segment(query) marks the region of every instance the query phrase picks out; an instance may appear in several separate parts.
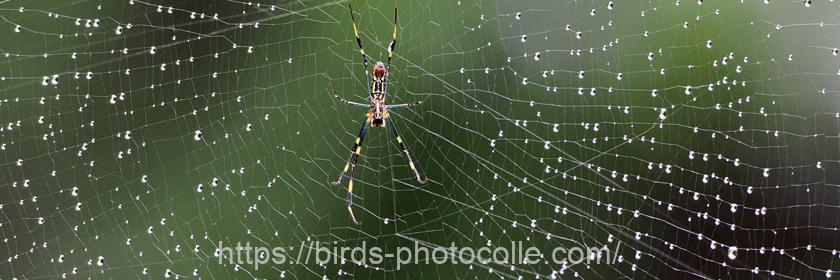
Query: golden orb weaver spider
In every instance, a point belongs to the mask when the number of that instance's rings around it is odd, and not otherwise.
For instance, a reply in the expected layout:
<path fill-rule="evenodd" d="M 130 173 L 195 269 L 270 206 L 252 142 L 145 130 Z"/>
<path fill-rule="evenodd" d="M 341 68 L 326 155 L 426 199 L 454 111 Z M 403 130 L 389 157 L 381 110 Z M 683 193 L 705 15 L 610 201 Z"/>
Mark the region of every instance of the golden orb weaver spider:
<path fill-rule="evenodd" d="M 395 5 L 392 40 L 388 47 L 388 53 L 387 64 L 378 61 L 373 68 L 373 76 L 370 75 L 368 59 L 364 49 L 353 13 L 352 6 L 348 3 L 355 38 L 361 53 L 365 70 L 366 79 L 368 82 L 369 104 L 347 101 L 336 94 L 334 86 L 332 88 L 333 94 L 336 99 L 344 104 L 368 109 L 366 117 L 351 149 L 349 158 L 337 180 L 331 185 L 339 185 L 346 176 L 348 180 L 347 209 L 354 224 L 359 224 L 352 210 L 353 184 L 355 168 L 360 156 L 362 144 L 368 128 L 373 127 L 390 127 L 401 150 L 415 178 L 420 184 L 424 184 L 426 180 L 418 170 L 411 156 L 407 147 L 400 136 L 388 111 L 389 109 L 411 107 L 422 104 L 423 100 L 410 103 L 387 105 L 385 100 L 388 90 L 388 77 L 390 73 L 391 62 L 396 45 L 397 31 L 397 9 Z M 426 95 L 424 100 L 430 96 Z"/>

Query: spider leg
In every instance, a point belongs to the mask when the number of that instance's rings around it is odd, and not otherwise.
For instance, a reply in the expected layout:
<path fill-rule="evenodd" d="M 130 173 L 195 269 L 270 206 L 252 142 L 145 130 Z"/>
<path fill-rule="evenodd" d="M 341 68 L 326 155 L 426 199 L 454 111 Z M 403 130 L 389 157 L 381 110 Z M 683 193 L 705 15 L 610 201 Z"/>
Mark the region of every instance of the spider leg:
<path fill-rule="evenodd" d="M 349 7 L 354 35 L 362 56 L 366 77 L 366 81 L 370 81 L 368 58 L 365 52 L 360 36 L 352 9 L 352 5 L 348 1 L 348 7 Z M 369 84 L 368 86 L 368 92 L 370 92 Z"/>
<path fill-rule="evenodd" d="M 353 181 L 355 173 L 355 168 L 361 152 L 361 147 L 368 128 L 370 121 L 366 118 L 353 145 L 349 158 L 346 164 L 336 182 L 331 182 L 332 185 L 340 185 L 343 179 L 346 177 L 348 178 L 348 194 L 346 199 L 347 203 L 347 208 L 354 223 L 358 224 L 358 221 L 356 220 L 352 210 L 353 186 Z"/>
<path fill-rule="evenodd" d="M 346 175 L 356 163 L 360 154 L 361 150 L 361 146 L 365 136 L 370 123 L 368 119 L 366 118 L 353 145 L 351 149 L 350 155 L 347 162 L 337 180 L 338 181 L 331 182 L 332 185 L 340 185 L 345 177 L 351 177 Z"/>
<path fill-rule="evenodd" d="M 412 172 L 419 184 L 426 184 L 426 178 L 421 175 L 416 166 L 411 156 L 407 147 L 400 136 L 397 130 L 391 117 L 390 116 L 387 120 L 392 132 L 395 136 L 397 142 L 400 147 L 401 151 L 406 159 Z"/>
<path fill-rule="evenodd" d="M 347 105 L 365 108 L 370 108 L 370 105 L 356 102 L 348 101 L 344 99 L 337 95 L 334 95 L 335 98 L 339 101 Z"/>
<path fill-rule="evenodd" d="M 392 35 L 392 40 L 389 45 L 387 51 L 388 49 L 387 69 L 386 73 L 390 74 L 390 67 L 393 54 L 394 51 L 396 47 L 397 39 L 397 28 L 398 30 L 397 23 L 397 3 L 395 3 L 394 15 L 394 19 Z"/>
<path fill-rule="evenodd" d="M 365 108 L 369 108 L 370 106 L 369 104 L 365 104 L 356 102 L 349 101 L 342 98 L 337 94 L 333 84 L 334 83 L 330 82 L 331 90 L 333 95 L 336 100 L 343 103 L 347 105 Z"/>
<path fill-rule="evenodd" d="M 397 39 L 397 32 L 398 28 L 397 23 L 397 8 L 398 4 L 395 0 L 394 19 L 392 35 L 392 40 L 389 44 L 387 49 L 388 53 L 386 68 L 386 78 L 390 76 L 391 72 L 390 70 L 392 57 L 396 47 Z M 388 91 L 389 93 L 388 89 L 390 86 L 390 82 L 386 82 L 384 86 L 384 91 L 387 95 Z"/>
<path fill-rule="evenodd" d="M 388 105 L 388 109 L 400 108 L 407 107 L 413 107 L 419 105 L 420 105 L 427 99 L 431 96 L 431 94 L 427 94 L 426 97 L 425 97 L 421 100 L 409 103 L 397 104 L 392 105 Z"/>

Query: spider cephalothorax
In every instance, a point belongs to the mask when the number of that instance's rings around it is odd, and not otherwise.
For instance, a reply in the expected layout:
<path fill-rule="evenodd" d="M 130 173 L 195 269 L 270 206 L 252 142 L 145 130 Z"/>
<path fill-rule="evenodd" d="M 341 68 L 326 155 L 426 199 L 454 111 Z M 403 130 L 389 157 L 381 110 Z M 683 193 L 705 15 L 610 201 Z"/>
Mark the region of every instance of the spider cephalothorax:
<path fill-rule="evenodd" d="M 384 121 L 388 116 L 388 114 L 385 103 L 375 103 L 371 105 L 371 107 L 367 115 L 370 122 L 370 127 L 384 127 L 385 125 Z"/>
<path fill-rule="evenodd" d="M 407 148 L 389 115 L 388 109 L 416 106 L 422 103 L 422 101 L 387 106 L 385 101 L 388 90 L 388 78 L 391 62 L 396 44 L 397 26 L 397 12 L 396 8 L 391 42 L 388 47 L 388 53 L 387 64 L 378 61 L 373 68 L 373 75 L 371 76 L 368 70 L 368 59 L 363 47 L 352 11 L 352 7 L 349 4 L 354 34 L 363 59 L 366 77 L 369 82 L 368 91 L 370 95 L 368 104 L 348 101 L 343 99 L 336 94 L 334 98 L 349 105 L 367 108 L 366 118 L 353 145 L 350 156 L 337 181 L 332 183 L 336 185 L 340 184 L 344 178 L 348 178 L 348 185 L 347 208 L 354 223 L 358 223 L 352 211 L 353 187 L 354 171 L 360 155 L 363 141 L 369 127 L 386 127 L 386 122 L 394 136 L 416 180 L 421 183 L 425 183 L 425 179 L 418 170 Z"/>

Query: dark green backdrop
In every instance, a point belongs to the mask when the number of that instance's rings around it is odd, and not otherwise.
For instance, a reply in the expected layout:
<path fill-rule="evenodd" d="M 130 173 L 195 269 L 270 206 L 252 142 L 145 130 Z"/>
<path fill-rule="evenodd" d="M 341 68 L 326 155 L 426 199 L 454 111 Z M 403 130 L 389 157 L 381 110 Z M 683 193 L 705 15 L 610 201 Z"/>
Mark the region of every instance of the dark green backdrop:
<path fill-rule="evenodd" d="M 389 103 L 411 102 L 433 94 L 422 106 L 390 112 L 429 184 L 417 185 L 387 129 L 370 129 L 356 174 L 355 211 L 362 225 L 352 225 L 345 209 L 346 188 L 327 185 L 340 173 L 365 110 L 341 105 L 330 96 L 330 82 L 344 99 L 366 102 L 364 73 L 353 35 L 346 1 L 86 1 L 2 1 L 0 10 L 0 116 L 0 279 L 108 278 L 113 279 L 160 279 L 168 275 L 203 279 L 354 278 L 428 279 L 549 278 L 553 275 L 602 279 L 627 278 L 664 278 L 825 277 L 827 270 L 837 270 L 838 180 L 838 57 L 831 52 L 840 45 L 838 3 L 823 1 L 806 8 L 801 1 L 704 1 L 618 1 L 608 10 L 609 1 L 400 1 L 398 38 Z M 622 245 L 622 262 L 614 265 L 499 265 L 489 264 L 397 265 L 392 258 L 376 268 L 347 263 L 266 265 L 257 270 L 220 263 L 214 255 L 217 244 L 297 247 L 310 241 L 335 242 L 342 246 L 379 246 L 388 252 L 414 243 L 492 248 L 519 241 L 547 252 L 556 247 Z M 357 1 L 353 4 L 368 54 L 374 62 L 386 59 L 394 1 Z M 727 258 L 729 246 L 738 246 L 737 259 Z"/>

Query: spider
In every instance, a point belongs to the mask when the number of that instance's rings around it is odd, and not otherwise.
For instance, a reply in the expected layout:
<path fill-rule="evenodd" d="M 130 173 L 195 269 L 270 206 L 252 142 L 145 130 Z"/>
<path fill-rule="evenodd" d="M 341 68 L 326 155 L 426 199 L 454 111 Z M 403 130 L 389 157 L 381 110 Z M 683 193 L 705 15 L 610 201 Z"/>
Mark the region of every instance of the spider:
<path fill-rule="evenodd" d="M 424 184 L 426 180 L 417 169 L 407 147 L 400 136 L 387 110 L 398 108 L 405 108 L 420 105 L 429 95 L 422 100 L 409 103 L 386 105 L 386 98 L 389 85 L 388 81 L 393 53 L 396 47 L 397 29 L 397 10 L 395 6 L 392 39 L 389 45 L 387 63 L 377 62 L 373 68 L 373 76 L 370 75 L 368 58 L 364 50 L 352 9 L 352 5 L 348 4 L 350 11 L 354 35 L 362 56 L 367 81 L 368 79 L 369 105 L 345 100 L 335 93 L 335 88 L 331 87 L 334 97 L 339 101 L 347 105 L 368 109 L 363 123 L 352 147 L 349 158 L 337 180 L 331 185 L 340 185 L 344 177 L 348 179 L 347 209 L 354 224 L 358 224 L 352 209 L 354 171 L 361 152 L 361 147 L 367 131 L 370 127 L 389 127 L 404 156 L 407 161 L 413 175 L 420 184 Z"/>

